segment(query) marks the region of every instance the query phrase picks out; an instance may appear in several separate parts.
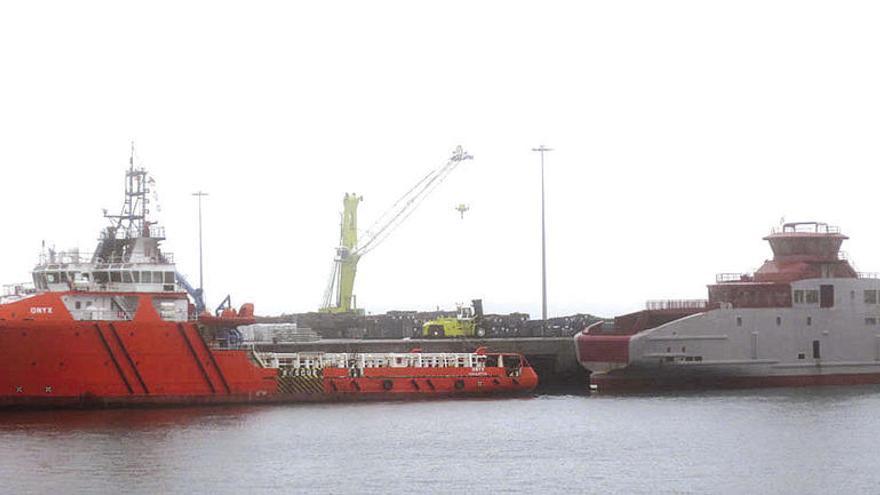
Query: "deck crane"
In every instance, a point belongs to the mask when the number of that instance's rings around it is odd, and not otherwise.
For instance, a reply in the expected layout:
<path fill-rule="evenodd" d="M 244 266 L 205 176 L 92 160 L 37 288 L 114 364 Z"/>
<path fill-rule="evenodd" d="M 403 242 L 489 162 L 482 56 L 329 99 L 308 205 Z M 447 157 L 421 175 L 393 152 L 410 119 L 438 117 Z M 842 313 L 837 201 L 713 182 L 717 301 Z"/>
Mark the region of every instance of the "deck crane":
<path fill-rule="evenodd" d="M 376 220 L 359 241 L 357 227 L 357 208 L 363 197 L 356 194 L 346 194 L 344 198 L 339 247 L 337 248 L 320 313 L 345 313 L 356 311 L 356 302 L 353 294 L 353 290 L 358 261 L 365 255 L 385 241 L 448 176 L 462 161 L 474 158 L 458 146 L 445 164 L 429 172 L 403 195 L 382 215 Z"/>

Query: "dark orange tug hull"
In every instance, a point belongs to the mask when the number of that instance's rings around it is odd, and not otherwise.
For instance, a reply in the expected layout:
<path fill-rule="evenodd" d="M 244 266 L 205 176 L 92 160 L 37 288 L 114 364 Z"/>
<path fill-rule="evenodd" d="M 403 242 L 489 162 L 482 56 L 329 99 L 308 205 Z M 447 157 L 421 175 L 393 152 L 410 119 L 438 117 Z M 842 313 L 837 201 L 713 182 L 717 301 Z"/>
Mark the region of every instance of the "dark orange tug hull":
<path fill-rule="evenodd" d="M 470 368 L 367 368 L 358 376 L 351 376 L 347 368 L 327 368 L 318 376 L 281 376 L 279 369 L 262 367 L 253 359 L 249 350 L 212 348 L 204 338 L 196 322 L 163 321 L 149 299 L 160 295 L 142 294 L 139 309 L 131 321 L 74 321 L 60 299 L 65 293 L 43 293 L 10 304 L 0 305 L 0 407 L 100 407 L 387 399 L 460 396 L 528 392 L 537 386 L 537 377 L 532 368 L 524 364 L 518 376 L 511 377 L 503 367 L 487 367 L 476 372 Z"/>

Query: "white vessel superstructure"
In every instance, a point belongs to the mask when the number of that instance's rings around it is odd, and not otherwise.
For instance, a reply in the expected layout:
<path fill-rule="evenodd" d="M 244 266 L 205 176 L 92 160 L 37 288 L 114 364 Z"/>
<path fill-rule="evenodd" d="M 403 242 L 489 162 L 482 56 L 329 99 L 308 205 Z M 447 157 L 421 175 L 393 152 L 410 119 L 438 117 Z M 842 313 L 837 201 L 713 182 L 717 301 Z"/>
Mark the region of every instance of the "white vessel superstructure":
<path fill-rule="evenodd" d="M 574 337 L 576 348 L 581 365 L 591 372 L 591 383 L 601 390 L 700 387 L 751 387 L 880 383 L 880 277 L 856 272 L 839 248 L 846 238 L 838 228 L 817 222 L 786 223 L 764 238 L 770 243 L 774 256 L 753 274 L 720 274 L 709 288 L 708 300 L 649 302 L 645 310 L 595 324 Z"/>

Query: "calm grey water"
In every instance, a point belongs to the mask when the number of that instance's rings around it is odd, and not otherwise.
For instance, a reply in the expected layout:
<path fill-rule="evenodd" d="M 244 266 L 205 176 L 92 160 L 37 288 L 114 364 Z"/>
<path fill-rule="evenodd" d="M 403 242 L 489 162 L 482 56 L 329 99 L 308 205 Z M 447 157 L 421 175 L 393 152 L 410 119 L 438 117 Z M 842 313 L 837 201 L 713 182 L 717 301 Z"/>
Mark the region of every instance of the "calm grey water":
<path fill-rule="evenodd" d="M 365 493 L 880 493 L 880 387 L 662 394 L 631 396 L 541 396 L 523 399 L 185 409 L 0 413 L 0 493 L 15 493 Z"/>

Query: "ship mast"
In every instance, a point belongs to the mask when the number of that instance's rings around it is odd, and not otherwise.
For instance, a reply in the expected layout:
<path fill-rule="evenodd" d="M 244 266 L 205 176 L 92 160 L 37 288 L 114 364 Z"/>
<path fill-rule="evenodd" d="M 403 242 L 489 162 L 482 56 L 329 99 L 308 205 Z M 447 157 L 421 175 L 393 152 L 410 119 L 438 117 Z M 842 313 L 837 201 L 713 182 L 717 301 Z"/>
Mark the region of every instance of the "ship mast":
<path fill-rule="evenodd" d="M 134 168 L 134 143 L 132 142 L 129 163 L 130 167 L 126 172 L 126 185 L 125 198 L 121 213 L 117 215 L 111 215 L 105 214 L 105 217 L 111 220 L 113 232 L 117 237 L 128 238 L 149 237 L 149 223 L 146 218 L 149 213 L 149 192 L 147 172 L 144 168 Z"/>
<path fill-rule="evenodd" d="M 153 182 L 145 168 L 134 166 L 134 144 L 132 141 L 129 168 L 126 172 L 125 183 L 125 195 L 121 212 L 117 215 L 108 214 L 105 209 L 104 216 L 110 221 L 110 225 L 102 232 L 99 245 L 95 255 L 95 261 L 112 262 L 126 262 L 130 261 L 137 239 L 150 239 L 151 248 L 145 248 L 145 255 L 151 256 L 154 250 L 158 256 L 158 242 L 164 239 L 162 229 L 153 227 L 155 223 L 148 220 L 150 212 L 150 186 Z"/>

